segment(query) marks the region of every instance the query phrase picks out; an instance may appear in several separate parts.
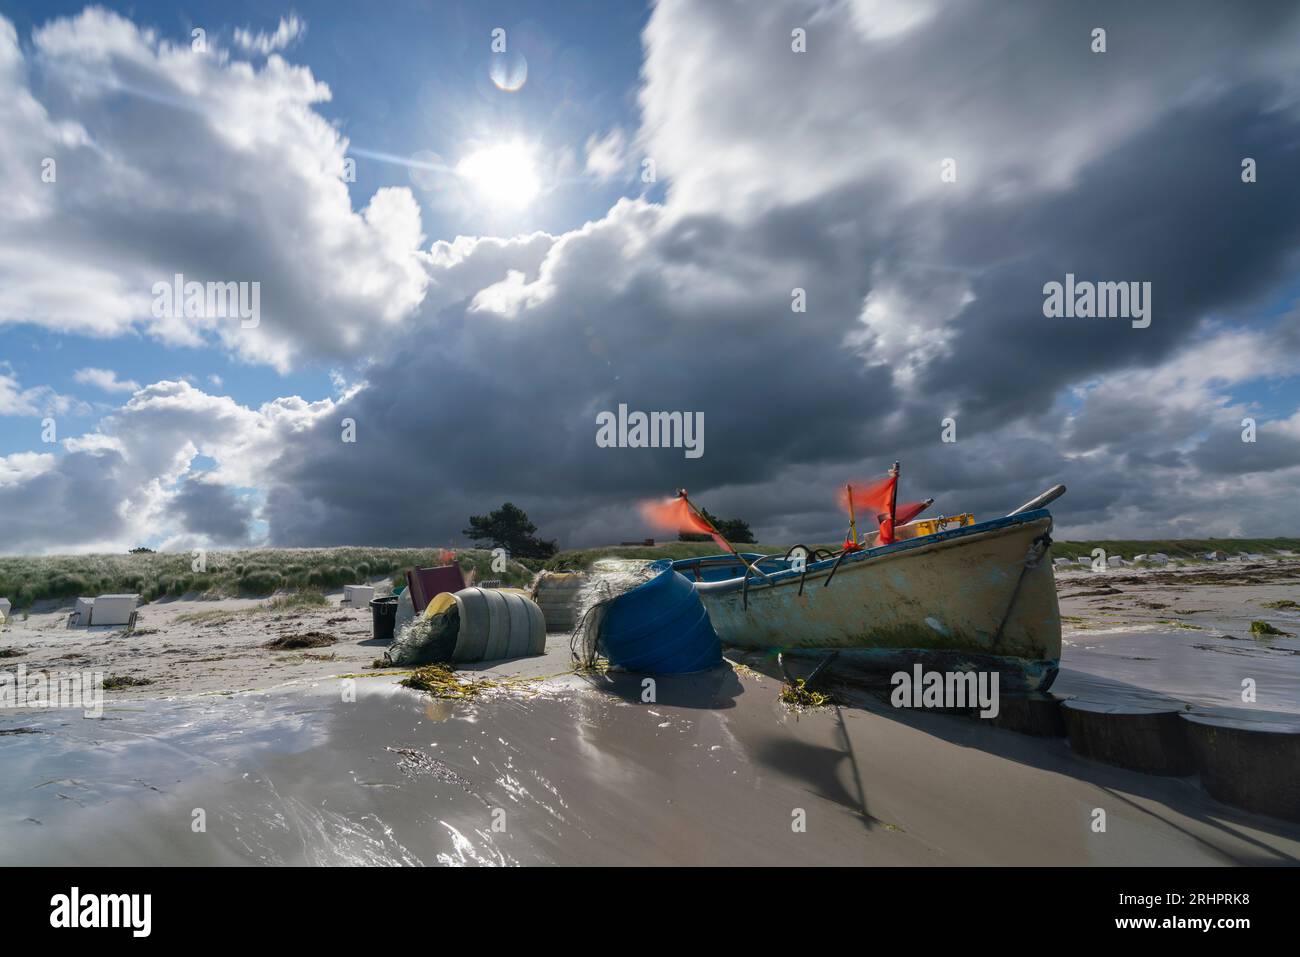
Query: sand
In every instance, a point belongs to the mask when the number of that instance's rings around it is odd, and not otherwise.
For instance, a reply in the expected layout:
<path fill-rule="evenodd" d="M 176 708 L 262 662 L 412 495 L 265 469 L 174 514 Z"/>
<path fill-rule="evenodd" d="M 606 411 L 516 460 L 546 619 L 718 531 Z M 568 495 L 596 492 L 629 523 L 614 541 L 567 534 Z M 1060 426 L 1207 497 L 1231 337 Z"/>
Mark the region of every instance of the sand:
<path fill-rule="evenodd" d="M 464 702 L 437 701 L 397 685 L 399 675 L 365 667 L 383 651 L 369 636 L 369 611 L 330 608 L 176 621 L 193 612 L 242 611 L 259 603 L 174 601 L 143 607 L 136 635 L 64 629 L 61 614 L 49 608 L 4 630 L 0 646 L 23 652 L 0 668 L 93 668 L 154 682 L 109 693 L 101 719 L 64 710 L 0 712 L 0 863 L 385 864 L 1293 864 L 1300 861 L 1300 827 L 1225 807 L 1207 796 L 1194 779 L 1154 777 L 1085 760 L 1060 739 L 1031 737 L 952 715 L 899 711 L 865 693 L 832 707 L 795 712 L 780 702 L 771 664 L 749 655 L 701 676 L 657 680 L 654 701 L 644 701 L 640 677 L 569 674 L 568 637 L 551 635 L 546 656 L 484 666 L 476 677 L 538 677 Z M 1226 701 L 1243 659 L 1278 705 L 1300 711 L 1296 639 L 1253 641 L 1247 627 L 1256 618 L 1300 634 L 1300 614 L 1261 608 L 1262 601 L 1300 597 L 1300 563 L 1263 563 L 1259 569 L 1234 563 L 1168 572 L 1068 572 L 1058 575 L 1067 622 L 1066 667 L 1114 672 Z M 335 635 L 335 645 L 278 653 L 262 646 L 273 637 L 309 632 Z M 1106 831 L 1093 830 L 1098 810 L 1105 812 Z"/>

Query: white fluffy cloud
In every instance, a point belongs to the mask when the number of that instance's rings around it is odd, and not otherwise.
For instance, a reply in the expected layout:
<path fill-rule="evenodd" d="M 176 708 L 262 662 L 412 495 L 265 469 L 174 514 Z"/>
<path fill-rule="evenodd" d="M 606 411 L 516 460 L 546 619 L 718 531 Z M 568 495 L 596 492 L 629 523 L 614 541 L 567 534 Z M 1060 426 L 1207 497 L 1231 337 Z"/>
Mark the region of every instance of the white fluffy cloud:
<path fill-rule="evenodd" d="M 169 42 L 113 13 L 91 7 L 76 17 L 55 20 L 34 31 L 32 61 L 25 60 L 12 24 L 0 17 L 0 171 L 7 185 L 7 201 L 0 210 L 0 322 L 32 322 L 62 331 L 114 336 L 137 328 L 166 341 L 192 345 L 212 339 L 245 358 L 286 368 L 299 355 L 353 355 L 369 329 L 398 322 L 420 303 L 426 283 L 419 208 L 407 189 L 380 189 L 360 212 L 353 210 L 343 178 L 347 141 L 313 109 L 331 94 L 311 73 L 272 54 L 259 69 L 210 44 L 207 53 Z M 253 329 L 219 317 L 177 318 L 156 315 L 154 286 L 180 273 L 186 281 L 260 283 L 260 323 Z"/>
<path fill-rule="evenodd" d="M 0 459 L 0 511 L 6 515 L 5 551 L 40 552 L 115 550 L 144 542 L 184 545 L 254 543 L 232 539 L 231 529 L 245 525 L 256 511 L 234 495 L 234 490 L 265 488 L 269 480 L 267 466 L 294 435 L 328 418 L 336 405 L 333 400 L 310 402 L 294 397 L 277 399 L 254 409 L 204 392 L 185 382 L 161 381 L 137 390 L 130 400 L 102 420 L 94 431 L 64 440 L 58 453 L 17 453 Z M 201 470 L 195 465 L 198 455 L 215 460 L 215 467 Z M 229 514 L 216 514 L 219 506 Z"/>
<path fill-rule="evenodd" d="M 71 411 L 84 412 L 88 407 L 73 398 L 60 394 L 48 386 L 24 387 L 7 363 L 0 361 L 0 416 L 21 416 L 34 417 L 63 414 Z"/>
<path fill-rule="evenodd" d="M 74 374 L 74 381 L 111 393 L 132 393 L 140 390 L 140 386 L 135 380 L 119 380 L 116 371 L 93 367 L 78 369 Z"/>

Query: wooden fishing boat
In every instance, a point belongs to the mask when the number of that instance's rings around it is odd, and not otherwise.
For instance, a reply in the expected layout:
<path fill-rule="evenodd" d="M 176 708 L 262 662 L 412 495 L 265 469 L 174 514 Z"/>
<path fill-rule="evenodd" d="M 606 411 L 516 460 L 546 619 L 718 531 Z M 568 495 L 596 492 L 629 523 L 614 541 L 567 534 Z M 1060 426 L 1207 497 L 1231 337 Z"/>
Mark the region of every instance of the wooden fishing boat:
<path fill-rule="evenodd" d="M 835 651 L 836 667 L 857 666 L 874 671 L 908 669 L 920 661 L 933 670 L 998 672 L 1003 690 L 1046 690 L 1060 667 L 1061 631 L 1058 601 L 1048 552 L 1052 517 L 1045 508 L 1026 508 L 1007 516 L 934 533 L 905 537 L 885 545 L 800 561 L 799 554 L 720 556 L 673 561 L 670 566 L 694 584 L 723 645 L 823 658 Z"/>

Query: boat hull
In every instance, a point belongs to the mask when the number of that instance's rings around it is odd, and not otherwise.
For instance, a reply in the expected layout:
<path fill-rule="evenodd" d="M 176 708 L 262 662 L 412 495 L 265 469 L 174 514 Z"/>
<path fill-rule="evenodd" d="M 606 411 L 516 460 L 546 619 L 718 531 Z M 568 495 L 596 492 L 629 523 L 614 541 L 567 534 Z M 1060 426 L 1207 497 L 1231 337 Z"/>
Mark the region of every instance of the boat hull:
<path fill-rule="evenodd" d="M 672 563 L 681 574 L 698 578 L 698 593 L 724 646 L 822 655 L 837 650 L 837 662 L 873 670 L 907 668 L 918 662 L 943 670 L 995 670 L 1004 675 L 1003 688 L 1044 689 L 1053 681 L 1059 664 L 1061 641 L 1059 607 L 1047 548 L 1052 519 L 1045 509 L 851 554 L 836 567 L 832 560 L 808 565 L 806 576 L 780 562 L 763 562 L 770 579 L 707 580 L 728 573 L 725 559 L 693 559 Z"/>

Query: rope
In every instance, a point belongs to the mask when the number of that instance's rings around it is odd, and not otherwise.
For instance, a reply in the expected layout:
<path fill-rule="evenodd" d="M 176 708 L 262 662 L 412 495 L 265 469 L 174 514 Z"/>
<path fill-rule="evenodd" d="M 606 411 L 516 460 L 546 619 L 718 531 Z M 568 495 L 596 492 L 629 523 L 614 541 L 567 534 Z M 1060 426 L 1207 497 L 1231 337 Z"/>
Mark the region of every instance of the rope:
<path fill-rule="evenodd" d="M 1035 538 L 1026 554 L 1021 573 L 1013 590 L 1010 600 L 999 625 L 992 639 L 992 644 L 997 645 L 1000 640 L 1014 608 L 1024 580 L 1030 570 L 1037 568 L 1052 543 L 1050 530 Z"/>

